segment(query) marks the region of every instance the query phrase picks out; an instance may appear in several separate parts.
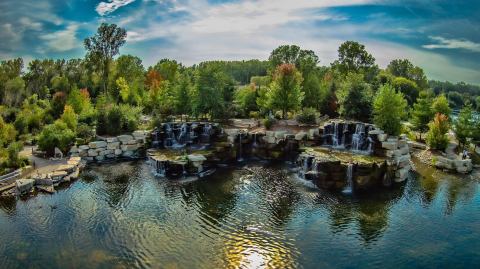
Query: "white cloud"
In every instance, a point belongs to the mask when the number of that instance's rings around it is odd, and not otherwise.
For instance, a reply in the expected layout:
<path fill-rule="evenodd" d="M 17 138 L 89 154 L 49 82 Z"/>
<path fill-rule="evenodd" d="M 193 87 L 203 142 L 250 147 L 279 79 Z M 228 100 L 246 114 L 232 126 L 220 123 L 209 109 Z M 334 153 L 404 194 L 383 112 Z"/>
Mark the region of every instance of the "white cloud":
<path fill-rule="evenodd" d="M 48 47 L 47 50 L 58 52 L 63 52 L 71 50 L 80 46 L 79 42 L 76 37 L 76 32 L 79 28 L 79 24 L 71 23 L 63 30 L 58 31 L 47 34 L 41 37 L 41 39 L 45 40 Z"/>
<path fill-rule="evenodd" d="M 480 43 L 476 43 L 465 39 L 448 39 L 443 37 L 437 36 L 430 36 L 430 40 L 431 39 L 438 42 L 436 44 L 432 44 L 424 45 L 421 47 L 428 49 L 462 49 L 471 51 L 476 52 L 480 52 Z"/>
<path fill-rule="evenodd" d="M 98 14 L 102 16 L 106 15 L 113 12 L 119 8 L 123 6 L 125 6 L 133 2 L 135 2 L 135 0 L 110 0 L 107 2 L 100 2 L 95 9 Z"/>

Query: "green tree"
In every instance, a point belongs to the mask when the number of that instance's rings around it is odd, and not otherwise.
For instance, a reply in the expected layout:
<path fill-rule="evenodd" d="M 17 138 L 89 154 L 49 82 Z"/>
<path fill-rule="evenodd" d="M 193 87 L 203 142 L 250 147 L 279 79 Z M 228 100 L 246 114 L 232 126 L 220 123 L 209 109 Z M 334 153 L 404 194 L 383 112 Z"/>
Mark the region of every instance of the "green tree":
<path fill-rule="evenodd" d="M 64 109 L 64 111 L 60 118 L 60 120 L 66 124 L 68 128 L 75 132 L 78 124 L 78 117 L 74 110 L 71 106 L 67 105 L 66 105 Z"/>
<path fill-rule="evenodd" d="M 11 124 L 5 123 L 2 117 L 0 117 L 0 148 L 4 148 L 15 140 L 17 133 L 14 126 Z"/>
<path fill-rule="evenodd" d="M 55 123 L 45 126 L 39 136 L 38 141 L 38 145 L 40 149 L 46 151 L 49 156 L 52 156 L 54 153 L 54 148 L 57 147 L 63 152 L 67 152 L 70 146 L 75 140 L 75 133 L 62 121 L 56 121 Z"/>
<path fill-rule="evenodd" d="M 131 92 L 130 94 L 130 89 L 128 84 L 126 80 L 122 77 L 119 77 L 116 81 L 116 85 L 119 90 L 118 90 L 120 98 L 123 103 L 127 103 L 129 99 Z"/>
<path fill-rule="evenodd" d="M 51 88 L 56 92 L 63 92 L 68 93 L 70 89 L 70 84 L 67 77 L 58 75 L 51 79 Z"/>
<path fill-rule="evenodd" d="M 428 92 L 424 91 L 421 92 L 419 98 L 415 101 L 417 101 L 414 105 L 413 110 L 411 114 L 411 122 L 413 126 L 413 130 L 414 130 L 420 133 L 420 140 L 423 133 L 429 130 L 429 124 L 433 118 L 435 114 L 432 108 L 432 95 Z"/>
<path fill-rule="evenodd" d="M 346 75 L 350 73 L 356 73 L 360 72 L 368 76 L 372 74 L 376 75 L 376 71 L 378 68 L 375 63 L 375 58 L 371 54 L 366 51 L 365 46 L 357 42 L 353 41 L 346 41 L 339 46 L 338 53 L 338 59 L 332 64 L 341 74 Z"/>
<path fill-rule="evenodd" d="M 445 150 L 449 143 L 449 139 L 447 133 L 450 127 L 449 125 L 449 121 L 447 116 L 439 113 L 437 113 L 432 121 L 428 124 L 429 128 L 426 139 L 428 144 L 431 149 L 441 150 Z"/>
<path fill-rule="evenodd" d="M 372 103 L 373 95 L 370 86 L 364 80 L 362 74 L 350 73 L 345 79 L 340 88 L 338 92 L 338 102 L 340 106 L 339 111 L 340 115 L 345 118 L 350 119 L 358 120 L 366 122 L 370 121 L 371 117 L 372 109 Z"/>
<path fill-rule="evenodd" d="M 433 101 L 432 107 L 433 113 L 440 113 L 445 115 L 448 117 L 450 117 L 452 111 L 449 105 L 449 104 L 448 100 L 444 94 L 440 94 L 440 95 L 436 97 Z"/>
<path fill-rule="evenodd" d="M 391 74 L 397 77 L 403 77 L 407 79 L 415 82 L 417 86 L 421 90 L 428 88 L 428 83 L 425 75 L 422 69 L 413 65 L 408 59 L 397 59 L 391 61 L 387 67 L 387 71 Z"/>
<path fill-rule="evenodd" d="M 474 117 L 474 123 L 472 135 L 472 142 L 475 146 L 475 151 L 480 142 L 480 117 L 476 116 L 478 117 Z"/>
<path fill-rule="evenodd" d="M 419 95 L 419 90 L 417 84 L 413 81 L 403 77 L 398 77 L 393 80 L 392 84 L 394 88 L 398 91 L 403 93 L 407 101 L 409 106 L 412 106 L 416 101 Z"/>
<path fill-rule="evenodd" d="M 281 64 L 276 68 L 270 88 L 267 93 L 269 105 L 272 109 L 278 109 L 282 111 L 282 117 L 286 119 L 288 111 L 296 110 L 300 108 L 304 95 L 301 88 L 302 78 L 300 73 L 293 64 Z"/>
<path fill-rule="evenodd" d="M 472 108 L 471 105 L 466 105 L 460 112 L 458 117 L 454 124 L 453 128 L 455 132 L 456 137 L 458 141 L 462 147 L 463 148 L 466 146 L 468 141 L 472 138 L 473 134 L 474 121 Z"/>
<path fill-rule="evenodd" d="M 401 128 L 401 121 L 405 114 L 407 103 L 402 93 L 396 92 L 394 88 L 387 84 L 382 86 L 381 87 L 375 97 L 373 107 L 373 112 L 374 116 L 373 120 L 376 126 L 380 128 L 390 135 L 399 135 Z"/>
<path fill-rule="evenodd" d="M 254 84 L 251 84 L 251 85 L 243 87 L 239 89 L 235 92 L 235 101 L 241 110 L 243 115 L 244 116 L 248 116 L 251 111 L 257 111 L 258 107 L 256 101 L 257 96 L 257 92 Z"/>
<path fill-rule="evenodd" d="M 99 68 L 103 78 L 103 88 L 105 93 L 107 93 L 107 85 L 108 81 L 109 71 L 110 64 L 114 56 L 118 54 L 121 46 L 126 42 L 126 38 L 127 34 L 125 29 L 121 28 L 114 24 L 102 23 L 98 29 L 95 35 L 84 40 L 84 45 L 89 54 L 88 57 L 95 59 L 99 66 Z"/>
<path fill-rule="evenodd" d="M 11 107 L 17 107 L 22 101 L 26 94 L 25 89 L 25 82 L 21 77 L 17 77 L 6 81 L 6 82 L 4 86 L 3 101 L 3 105 L 4 104 Z"/>

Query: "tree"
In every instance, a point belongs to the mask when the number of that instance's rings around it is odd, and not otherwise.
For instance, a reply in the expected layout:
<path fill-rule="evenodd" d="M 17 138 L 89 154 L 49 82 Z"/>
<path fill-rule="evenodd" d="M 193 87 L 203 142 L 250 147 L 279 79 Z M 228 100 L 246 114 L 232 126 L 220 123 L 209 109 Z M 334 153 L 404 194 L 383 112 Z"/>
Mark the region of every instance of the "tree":
<path fill-rule="evenodd" d="M 432 121 L 428 124 L 429 128 L 427 135 L 427 143 L 430 148 L 438 150 L 445 150 L 449 142 L 449 137 L 448 139 L 447 133 L 450 127 L 449 125 L 449 121 L 447 116 L 439 113 L 437 113 Z"/>
<path fill-rule="evenodd" d="M 53 97 L 51 103 L 52 116 L 56 119 L 57 118 L 63 113 L 67 98 L 66 94 L 63 92 L 56 92 Z"/>
<path fill-rule="evenodd" d="M 17 134 L 16 130 L 12 124 L 5 123 L 2 117 L 0 117 L 0 148 L 5 148 L 6 146 L 14 141 Z"/>
<path fill-rule="evenodd" d="M 457 119 L 454 123 L 454 129 L 456 137 L 462 147 L 463 149 L 471 137 L 472 139 L 473 133 L 474 121 L 472 109 L 471 105 L 467 105 L 461 110 Z"/>
<path fill-rule="evenodd" d="M 449 104 L 448 100 L 444 94 L 441 94 L 435 98 L 433 102 L 432 107 L 433 113 L 440 113 L 445 115 L 448 117 L 450 117 L 452 111 L 450 107 L 449 108 Z"/>
<path fill-rule="evenodd" d="M 338 92 L 338 102 L 340 106 L 339 112 L 341 116 L 350 119 L 358 120 L 366 122 L 370 121 L 371 117 L 372 107 L 372 103 L 373 95 L 369 85 L 363 81 L 363 74 L 350 73 L 345 79 L 340 88 Z"/>
<path fill-rule="evenodd" d="M 187 74 L 184 73 L 179 76 L 178 82 L 175 86 L 175 109 L 176 113 L 182 115 L 187 114 L 187 115 L 191 113 L 192 111 L 191 97 L 192 91 L 192 87 L 191 83 L 190 78 Z"/>
<path fill-rule="evenodd" d="M 387 84 L 382 86 L 377 93 L 374 100 L 373 109 L 374 118 L 373 120 L 376 126 L 380 128 L 390 135 L 399 135 L 401 128 L 401 121 L 406 112 L 407 103 L 402 93 L 396 92 L 394 88 Z"/>
<path fill-rule="evenodd" d="M 411 122 L 413 126 L 413 130 L 414 130 L 420 133 L 420 140 L 423 133 L 429 130 L 429 124 L 435 115 L 432 109 L 432 97 L 430 93 L 425 91 L 421 92 L 419 98 L 415 101 L 417 101 L 414 105 L 413 110 L 411 114 Z"/>
<path fill-rule="evenodd" d="M 480 117 L 476 116 L 478 117 L 474 117 L 474 123 L 472 135 L 472 142 L 473 142 L 475 146 L 475 151 L 480 142 Z"/>
<path fill-rule="evenodd" d="M 20 104 L 21 104 L 23 97 L 26 95 L 25 90 L 25 84 L 24 80 L 20 77 L 16 77 L 7 81 L 4 86 L 4 90 L 3 103 L 4 104 L 11 107 L 16 107 Z"/>
<path fill-rule="evenodd" d="M 476 106 L 476 110 L 480 112 L 480 96 L 477 96 L 475 100 Z"/>
<path fill-rule="evenodd" d="M 125 29 L 121 28 L 114 24 L 102 23 L 98 29 L 95 35 L 84 40 L 84 44 L 85 48 L 89 51 L 89 56 L 96 60 L 99 64 L 100 70 L 103 76 L 103 84 L 104 92 L 107 93 L 107 87 L 109 72 L 109 67 L 112 60 L 114 56 L 118 54 L 121 46 L 125 43 L 127 34 Z"/>
<path fill-rule="evenodd" d="M 162 79 L 170 81 L 173 84 L 176 80 L 179 69 L 180 70 L 181 66 L 177 61 L 168 59 L 162 59 L 152 68 L 159 73 L 162 78 Z"/>
<path fill-rule="evenodd" d="M 70 145 L 74 142 L 75 138 L 75 133 L 62 121 L 56 121 L 56 123 L 45 126 L 39 136 L 38 140 L 38 144 L 40 149 L 46 151 L 49 156 L 52 156 L 54 153 L 54 148 L 57 147 L 63 152 L 67 152 Z"/>
<path fill-rule="evenodd" d="M 339 70 L 341 74 L 346 75 L 351 72 L 356 73 L 361 72 L 367 75 L 373 71 L 374 71 L 378 68 L 375 64 L 375 58 L 365 50 L 365 46 L 357 42 L 353 41 L 347 41 L 340 45 L 338 52 L 338 59 L 333 64 L 334 67 Z"/>
<path fill-rule="evenodd" d="M 119 77 L 116 81 L 116 85 L 119 90 L 118 90 L 120 98 L 123 103 L 127 103 L 129 99 L 130 95 L 130 90 L 129 86 L 127 82 L 123 77 Z"/>
<path fill-rule="evenodd" d="M 412 106 L 415 102 L 419 95 L 419 90 L 417 85 L 415 82 L 404 77 L 398 77 L 393 80 L 392 84 L 394 88 L 398 91 L 403 93 L 407 101 L 409 106 Z"/>
<path fill-rule="evenodd" d="M 75 132 L 78 124 L 78 117 L 77 115 L 71 106 L 67 105 L 65 105 L 64 111 L 60 118 L 60 121 L 64 122 L 67 126 L 70 129 L 74 132 Z"/>
<path fill-rule="evenodd" d="M 68 93 L 70 90 L 70 85 L 67 77 L 66 77 L 58 75 L 51 79 L 51 86 L 54 91 L 59 92 L 63 92 Z"/>
<path fill-rule="evenodd" d="M 397 77 L 402 77 L 415 82 L 419 89 L 424 89 L 428 88 L 428 83 L 425 75 L 422 69 L 413 65 L 408 59 L 396 59 L 391 61 L 387 67 L 387 71 L 391 74 Z"/>
<path fill-rule="evenodd" d="M 282 64 L 277 67 L 273 76 L 273 80 L 267 93 L 268 98 L 269 106 L 274 109 L 278 109 L 282 111 L 282 117 L 286 120 L 287 112 L 293 110 L 297 110 L 300 106 L 303 99 L 304 95 L 301 89 L 302 77 L 300 73 L 293 64 Z"/>
<path fill-rule="evenodd" d="M 254 84 L 249 84 L 251 85 L 247 86 L 241 88 L 236 91 L 235 96 L 235 101 L 238 105 L 242 111 L 243 116 L 248 116 L 251 111 L 255 111 L 259 109 L 256 102 L 257 94 L 256 88 Z"/>

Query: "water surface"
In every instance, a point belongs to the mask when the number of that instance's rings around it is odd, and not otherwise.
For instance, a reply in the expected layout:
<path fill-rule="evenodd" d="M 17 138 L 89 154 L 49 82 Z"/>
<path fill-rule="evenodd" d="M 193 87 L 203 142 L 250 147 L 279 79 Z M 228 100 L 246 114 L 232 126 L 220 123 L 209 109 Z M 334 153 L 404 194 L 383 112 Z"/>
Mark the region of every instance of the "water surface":
<path fill-rule="evenodd" d="M 424 175 L 411 179 L 404 185 L 389 191 L 377 191 L 362 195 L 335 194 L 319 190 L 290 174 L 284 166 L 261 163 L 221 170 L 209 179 L 175 181 L 153 177 L 147 164 L 143 162 L 106 165 L 89 168 L 81 179 L 53 195 L 40 194 L 27 200 L 8 200 L 0 202 L 0 268 L 386 268 L 418 268 L 475 267 L 480 266 L 480 200 L 478 181 L 443 174 L 421 166 L 416 168 Z"/>

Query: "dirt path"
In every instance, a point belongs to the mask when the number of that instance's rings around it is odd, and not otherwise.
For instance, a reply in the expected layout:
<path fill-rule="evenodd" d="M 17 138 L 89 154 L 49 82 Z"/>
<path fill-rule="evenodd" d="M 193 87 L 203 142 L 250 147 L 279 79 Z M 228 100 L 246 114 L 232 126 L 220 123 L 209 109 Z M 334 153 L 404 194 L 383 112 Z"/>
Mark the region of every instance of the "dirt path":
<path fill-rule="evenodd" d="M 50 173 L 57 169 L 60 165 L 67 164 L 67 160 L 68 159 L 64 158 L 61 160 L 55 160 L 47 159 L 35 156 L 32 154 L 35 149 L 36 151 L 37 146 L 25 146 L 23 150 L 20 153 L 21 156 L 27 157 L 30 161 L 31 165 L 35 168 L 34 169 L 30 174 L 45 174 Z"/>

